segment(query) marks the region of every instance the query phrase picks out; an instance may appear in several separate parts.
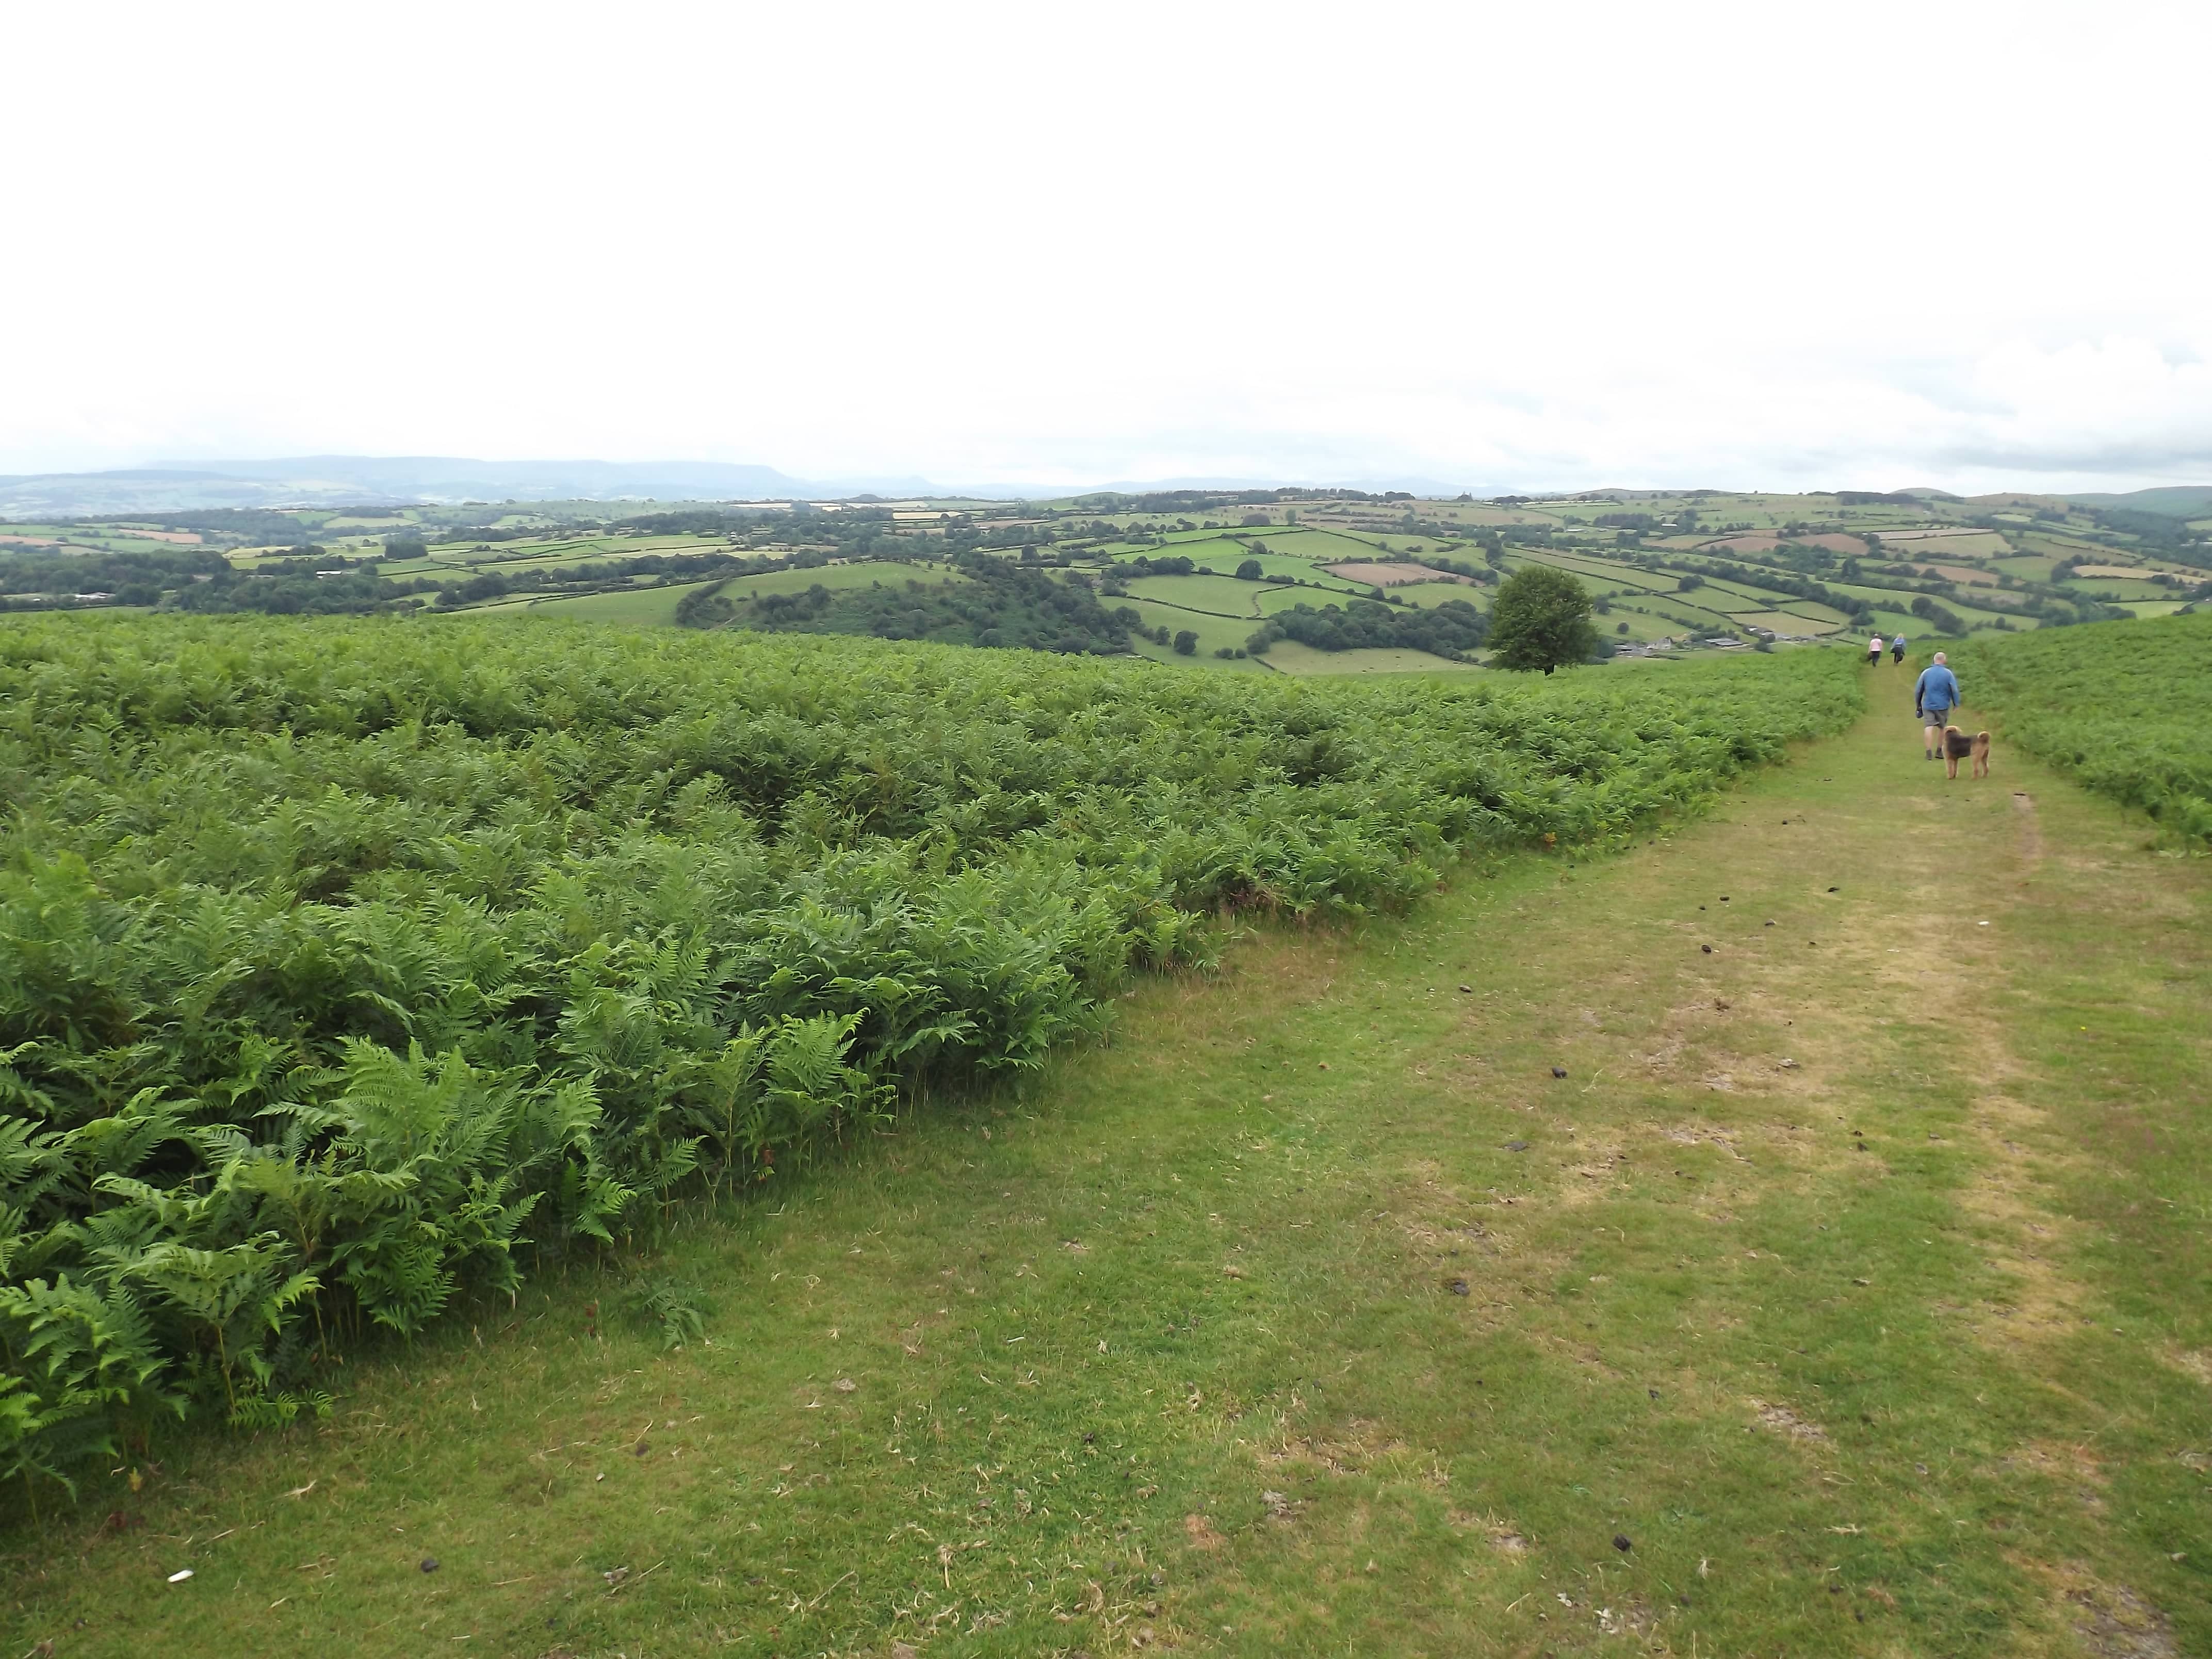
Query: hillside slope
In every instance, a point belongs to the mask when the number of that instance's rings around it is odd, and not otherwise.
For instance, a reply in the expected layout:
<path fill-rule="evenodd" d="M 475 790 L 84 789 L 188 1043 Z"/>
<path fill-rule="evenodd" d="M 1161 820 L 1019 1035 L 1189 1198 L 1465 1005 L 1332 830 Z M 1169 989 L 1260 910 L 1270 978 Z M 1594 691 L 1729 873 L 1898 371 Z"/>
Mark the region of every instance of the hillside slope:
<path fill-rule="evenodd" d="M 586 1656 L 693 1651 L 1022 1655 L 1152 1647 L 1237 1654 L 1697 1652 L 2169 1654 L 2212 1650 L 2212 1538 L 2202 1491 L 2212 1446 L 2212 1268 L 2206 1098 L 2212 889 L 2202 864 L 2149 856 L 2112 809 L 2006 750 L 1979 786 L 1921 762 L 1902 671 L 1881 670 L 1863 723 L 1738 788 L 1716 816 L 1598 861 L 1519 855 L 1398 921 L 1347 934 L 1262 932 L 1218 979 L 1150 982 L 1133 994 L 1117 1041 L 947 1121 L 911 1122 L 781 1206 L 696 1225 L 638 1271 L 536 1286 L 391 1362 L 362 1365 L 329 1425 L 193 1450 L 146 1482 L 8 1546 L 9 1638 L 69 1653 L 472 1650 Z M 618 1310 L 636 1284 L 704 1292 L 705 1337 L 672 1352 Z"/>

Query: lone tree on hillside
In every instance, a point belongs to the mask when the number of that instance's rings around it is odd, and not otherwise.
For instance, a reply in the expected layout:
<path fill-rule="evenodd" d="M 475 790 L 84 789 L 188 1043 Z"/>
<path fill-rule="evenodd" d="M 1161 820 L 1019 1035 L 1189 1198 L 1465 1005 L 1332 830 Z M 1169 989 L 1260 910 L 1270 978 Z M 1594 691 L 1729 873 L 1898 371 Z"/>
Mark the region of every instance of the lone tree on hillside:
<path fill-rule="evenodd" d="M 1552 672 L 1556 666 L 1587 661 L 1596 651 L 1600 640 L 1590 620 L 1592 604 L 1577 579 L 1553 567 L 1532 564 L 1512 574 L 1500 585 L 1492 609 L 1490 641 L 1494 665 L 1508 669 Z"/>

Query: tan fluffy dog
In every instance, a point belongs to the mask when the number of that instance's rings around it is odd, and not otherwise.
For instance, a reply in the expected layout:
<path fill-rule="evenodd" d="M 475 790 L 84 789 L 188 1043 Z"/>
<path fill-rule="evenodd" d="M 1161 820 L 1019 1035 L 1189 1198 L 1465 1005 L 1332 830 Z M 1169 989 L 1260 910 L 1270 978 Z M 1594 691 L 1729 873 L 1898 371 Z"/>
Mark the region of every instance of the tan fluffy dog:
<path fill-rule="evenodd" d="M 1956 726 L 1946 726 L 1942 733 L 1948 777 L 1956 779 L 1958 762 L 1971 756 L 1970 776 L 1978 778 L 1990 775 L 1990 734 L 1985 730 L 1970 736 Z"/>

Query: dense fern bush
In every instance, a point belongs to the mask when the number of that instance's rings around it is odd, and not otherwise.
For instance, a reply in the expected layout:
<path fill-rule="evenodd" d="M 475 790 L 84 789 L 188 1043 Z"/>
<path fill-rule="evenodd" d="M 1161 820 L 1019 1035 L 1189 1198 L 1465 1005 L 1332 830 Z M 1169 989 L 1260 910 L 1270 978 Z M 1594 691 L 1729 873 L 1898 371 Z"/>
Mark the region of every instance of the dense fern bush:
<path fill-rule="evenodd" d="M 2002 720 L 2002 737 L 2073 775 L 2087 787 L 2146 812 L 2174 842 L 2198 852 L 2212 850 L 2212 614 L 2200 613 L 2116 622 L 2003 636 L 1982 635 L 1952 648 L 1952 659 L 1976 710 L 1994 710 Z"/>
<path fill-rule="evenodd" d="M 319 1407 L 317 1362 L 351 1332 L 417 1333 L 459 1291 L 507 1289 L 534 1263 L 653 1229 L 675 1198 L 766 1179 L 887 1112 L 917 1083 L 1037 1066 L 1054 1046 L 1099 1028 L 1108 996 L 1133 971 L 1193 962 L 1223 908 L 1335 916 L 1407 903 L 1465 848 L 1604 836 L 1846 717 L 1857 695 L 1842 660 L 1815 657 L 1592 674 L 1510 690 L 1488 681 L 1319 684 L 868 641 L 619 632 L 549 623 L 64 617 L 0 625 L 0 784 L 11 809 L 0 854 L 0 1471 L 35 1486 L 197 1410 L 260 1425 Z"/>

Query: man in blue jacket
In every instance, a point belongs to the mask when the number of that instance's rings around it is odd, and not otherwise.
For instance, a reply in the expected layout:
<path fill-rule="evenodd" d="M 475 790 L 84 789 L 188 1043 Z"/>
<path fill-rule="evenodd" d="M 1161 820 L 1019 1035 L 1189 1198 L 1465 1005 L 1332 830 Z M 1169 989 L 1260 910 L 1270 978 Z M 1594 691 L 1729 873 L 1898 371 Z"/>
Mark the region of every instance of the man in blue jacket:
<path fill-rule="evenodd" d="M 1915 716 L 1923 726 L 1924 758 L 1937 758 L 1942 730 L 1950 721 L 1951 714 L 1963 701 L 1958 680 L 1948 665 L 1945 653 L 1938 651 L 1917 681 L 1915 690 Z"/>

